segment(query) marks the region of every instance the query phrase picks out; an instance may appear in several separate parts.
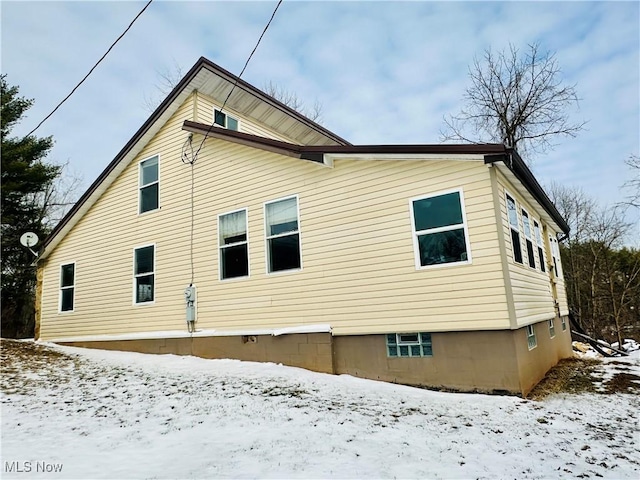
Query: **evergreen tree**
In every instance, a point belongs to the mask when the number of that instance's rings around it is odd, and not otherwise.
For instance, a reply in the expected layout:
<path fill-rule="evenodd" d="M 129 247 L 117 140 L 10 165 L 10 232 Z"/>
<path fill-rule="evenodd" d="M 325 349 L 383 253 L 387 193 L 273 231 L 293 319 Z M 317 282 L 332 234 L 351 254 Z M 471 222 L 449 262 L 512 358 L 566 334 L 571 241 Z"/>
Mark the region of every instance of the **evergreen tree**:
<path fill-rule="evenodd" d="M 49 231 L 45 223 L 46 207 L 42 201 L 42 193 L 48 189 L 60 174 L 61 167 L 43 162 L 53 143 L 52 137 L 40 138 L 30 136 L 19 138 L 10 136 L 13 127 L 18 124 L 24 114 L 33 104 L 33 100 L 18 96 L 18 86 L 7 86 L 5 74 L 0 77 L 1 89 L 1 203 L 0 207 L 1 219 L 1 247 L 2 251 L 1 268 L 2 275 L 1 288 L 1 324 L 3 337 L 25 337 L 33 335 L 34 321 L 36 274 L 33 255 L 19 243 L 20 236 L 27 231 L 33 231 L 42 239 Z"/>

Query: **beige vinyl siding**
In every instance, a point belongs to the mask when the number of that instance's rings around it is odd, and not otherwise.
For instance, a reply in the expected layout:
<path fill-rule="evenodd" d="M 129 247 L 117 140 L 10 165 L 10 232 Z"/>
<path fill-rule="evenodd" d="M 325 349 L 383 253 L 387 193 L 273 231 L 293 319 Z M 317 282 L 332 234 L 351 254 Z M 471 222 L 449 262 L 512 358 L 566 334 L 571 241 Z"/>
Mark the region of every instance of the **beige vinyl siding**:
<path fill-rule="evenodd" d="M 197 329 L 233 330 L 275 328 L 313 324 L 331 324 L 335 335 L 395 332 L 504 329 L 510 327 L 488 168 L 480 161 L 374 161 L 337 159 L 333 168 L 209 138 L 193 168 L 195 181 L 193 249 L 198 318 Z M 183 289 L 190 283 L 190 166 L 180 162 L 180 150 L 188 134 L 179 128 L 193 110 L 188 100 L 51 254 L 45 267 L 41 338 L 46 339 L 77 336 L 186 329 Z M 456 188 L 463 189 L 472 256 L 471 265 L 415 270 L 409 199 Z M 267 274 L 263 203 L 298 194 L 302 248 L 302 271 Z M 218 280 L 217 214 L 247 207 L 250 278 Z M 155 243 L 155 304 L 133 306 L 133 248 Z M 138 162 L 157 153 L 160 158 L 160 210 L 137 215 Z M 77 264 L 75 313 L 57 314 L 59 264 L 72 260 Z M 194 143 L 203 138 L 195 134 Z"/>
<path fill-rule="evenodd" d="M 230 106 L 226 105 L 223 111 L 235 118 L 239 121 L 239 131 L 250 134 L 262 137 L 293 143 L 298 143 L 289 138 L 253 121 L 250 120 L 234 111 Z M 203 94 L 198 93 L 197 110 L 198 108 L 197 117 L 199 123 L 210 124 L 213 122 L 213 114 L 214 108 L 220 109 L 221 105 L 213 101 L 213 99 Z"/>
<path fill-rule="evenodd" d="M 530 268 L 528 260 L 528 256 L 521 212 L 522 207 L 528 212 L 533 229 L 533 220 L 537 221 L 542 229 L 543 225 L 538 211 L 542 208 L 524 202 L 516 187 L 507 180 L 499 171 L 497 176 L 500 201 L 501 216 L 504 233 L 508 267 L 512 288 L 517 327 L 549 319 L 555 317 L 555 310 L 548 265 L 548 261 L 551 257 L 551 253 L 545 245 L 542 246 L 547 260 L 546 271 L 542 273 L 537 255 L 537 245 L 533 234 L 534 255 L 536 268 Z M 515 199 L 520 227 L 520 239 L 523 263 L 519 264 L 514 261 L 511 235 L 507 212 L 505 192 Z M 548 232 L 553 232 L 550 226 L 546 225 Z M 564 283 L 558 290 L 564 291 Z"/>

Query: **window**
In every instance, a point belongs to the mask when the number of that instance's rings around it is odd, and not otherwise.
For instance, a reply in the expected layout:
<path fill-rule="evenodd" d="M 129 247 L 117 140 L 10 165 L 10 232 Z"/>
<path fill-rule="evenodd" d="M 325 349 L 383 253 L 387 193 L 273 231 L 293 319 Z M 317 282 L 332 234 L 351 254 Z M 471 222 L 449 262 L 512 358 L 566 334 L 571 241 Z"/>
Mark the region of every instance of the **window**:
<path fill-rule="evenodd" d="M 561 318 L 561 322 L 562 330 L 565 331 L 566 331 L 567 327 L 566 322 L 566 317 L 562 316 Z"/>
<path fill-rule="evenodd" d="M 534 325 L 528 325 L 526 328 L 528 344 L 529 351 L 537 346 L 537 342 L 535 333 L 535 329 Z"/>
<path fill-rule="evenodd" d="M 75 263 L 61 265 L 60 270 L 60 301 L 59 306 L 60 312 L 73 311 L 74 309 L 75 274 Z"/>
<path fill-rule="evenodd" d="M 412 227 L 414 239 L 414 249 L 417 268 L 448 264 L 464 264 L 470 262 L 470 249 L 463 205 L 463 195 L 461 190 L 439 194 L 411 200 Z"/>
<path fill-rule="evenodd" d="M 154 301 L 155 265 L 155 245 L 151 245 L 134 249 L 134 299 L 136 304 L 148 303 Z"/>
<path fill-rule="evenodd" d="M 219 216 L 218 228 L 219 238 L 220 278 L 225 279 L 249 276 L 247 229 L 247 211 L 245 209 Z"/>
<path fill-rule="evenodd" d="M 553 262 L 555 274 L 558 278 L 562 278 L 562 268 L 560 260 L 560 255 L 558 243 L 556 238 L 552 236 L 549 237 Z"/>
<path fill-rule="evenodd" d="M 297 269 L 301 269 L 301 258 L 300 235 L 298 217 L 298 197 L 290 197 L 284 199 L 265 204 L 265 219 L 268 272 L 274 272 Z"/>
<path fill-rule="evenodd" d="M 551 318 L 548 322 L 549 331 L 550 335 L 551 338 L 555 337 L 555 331 L 554 320 L 552 319 Z"/>
<path fill-rule="evenodd" d="M 143 213 L 154 210 L 159 209 L 159 158 L 156 156 L 147 160 L 140 162 L 139 173 L 139 213 Z"/>
<path fill-rule="evenodd" d="M 401 334 L 390 334 L 386 335 L 387 353 L 388 357 L 433 357 L 431 333 L 403 333 Z"/>
<path fill-rule="evenodd" d="M 508 194 L 506 194 L 507 212 L 511 231 L 511 235 L 514 261 L 521 264 L 523 263 L 522 253 L 520 239 L 520 235 L 518 215 L 515 200 Z"/>
<path fill-rule="evenodd" d="M 543 249 L 543 242 L 540 227 L 538 223 L 534 219 L 534 229 L 536 241 L 539 260 L 540 268 L 541 272 L 545 272 L 545 263 Z"/>
<path fill-rule="evenodd" d="M 535 261 L 533 244 L 531 226 L 528 213 L 523 209 L 521 211 L 523 221 L 525 240 L 527 250 L 528 262 L 530 267 L 535 269 Z"/>
<path fill-rule="evenodd" d="M 221 126 L 230 130 L 238 131 L 238 120 L 221 111 L 217 109 L 214 109 L 214 124 Z"/>

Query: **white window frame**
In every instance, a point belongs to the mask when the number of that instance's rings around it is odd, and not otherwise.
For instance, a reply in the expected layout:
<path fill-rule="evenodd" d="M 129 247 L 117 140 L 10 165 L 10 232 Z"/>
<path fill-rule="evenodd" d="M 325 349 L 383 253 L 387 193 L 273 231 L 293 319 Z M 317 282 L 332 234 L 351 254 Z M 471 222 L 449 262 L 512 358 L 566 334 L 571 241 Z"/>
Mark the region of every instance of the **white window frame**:
<path fill-rule="evenodd" d="M 556 236 L 550 234 L 549 237 L 551 249 L 552 258 L 554 267 L 554 272 L 557 278 L 562 279 L 563 277 L 563 270 L 561 262 L 558 239 L 554 237 Z"/>
<path fill-rule="evenodd" d="M 301 231 L 300 204 L 298 193 L 290 196 L 283 197 L 263 203 L 264 232 L 265 234 L 265 267 L 267 275 L 278 275 L 290 273 L 299 272 L 303 270 L 302 234 Z M 270 271 L 270 258 L 269 239 L 287 236 L 297 234 L 298 234 L 298 238 L 300 262 L 300 267 L 291 269 L 275 271 Z M 267 205 L 290 199 L 295 198 L 296 199 L 297 231 L 284 233 L 285 234 L 268 235 L 267 227 Z"/>
<path fill-rule="evenodd" d="M 132 263 L 132 302 L 134 306 L 141 306 L 154 305 L 157 297 L 157 289 L 156 274 L 157 270 L 156 266 L 157 258 L 157 248 L 156 243 L 151 243 L 147 244 L 139 245 L 133 248 Z M 136 274 L 136 250 L 152 246 L 154 249 L 153 270 L 151 274 L 153 275 L 153 300 L 148 302 L 137 302 L 136 299 L 137 298 L 136 293 L 137 282 L 136 281 L 138 277 L 151 275 L 150 273 Z"/>
<path fill-rule="evenodd" d="M 505 188 L 505 205 L 507 218 L 507 222 L 509 226 L 510 237 L 512 246 L 512 258 L 514 263 L 524 266 L 524 257 L 522 249 L 522 234 L 520 223 L 520 216 L 518 208 L 518 203 L 514 195 L 510 194 Z M 517 230 L 511 222 L 511 219 L 509 213 L 509 199 L 513 200 L 516 216 Z M 519 244 L 518 247 L 520 254 L 521 261 L 517 261 L 515 253 L 515 244 L 514 246 L 512 231 L 516 232 L 518 235 Z"/>
<path fill-rule="evenodd" d="M 426 270 L 430 269 L 451 267 L 463 265 L 467 265 L 472 263 L 472 256 L 470 244 L 469 232 L 465 204 L 464 193 L 462 188 L 457 188 L 437 192 L 430 194 L 412 198 L 409 201 L 410 218 L 414 251 L 414 262 L 416 270 Z M 418 236 L 447 231 L 456 230 L 463 227 L 467 256 L 467 260 L 462 261 L 421 266 L 420 251 L 419 247 Z M 415 228 L 414 202 L 430 198 L 446 195 L 458 192 L 462 216 L 462 224 L 458 224 L 418 231 Z"/>
<path fill-rule="evenodd" d="M 160 165 L 161 161 L 159 154 L 155 154 L 138 162 L 138 215 L 143 215 L 151 213 L 160 210 L 161 203 L 160 188 Z M 141 212 L 142 202 L 142 189 L 150 186 L 155 184 L 159 185 L 157 189 L 158 195 L 157 208 L 143 212 Z M 157 180 L 144 185 L 142 185 L 142 164 L 147 161 L 154 159 L 157 158 L 157 167 L 158 171 Z"/>
<path fill-rule="evenodd" d="M 540 264 L 540 271 L 544 273 L 546 272 L 546 267 L 545 263 L 546 261 L 545 254 L 545 250 L 543 242 L 544 235 L 542 229 L 541 222 L 533 218 L 534 226 L 534 233 L 536 241 L 538 259 Z"/>
<path fill-rule="evenodd" d="M 548 322 L 548 326 L 549 330 L 550 338 L 554 338 L 556 336 L 555 329 L 554 319 L 549 319 Z"/>
<path fill-rule="evenodd" d="M 231 211 L 218 214 L 217 219 L 218 237 L 217 241 L 218 245 L 218 254 L 219 258 L 218 265 L 219 281 L 234 281 L 246 279 L 250 277 L 251 271 L 249 247 L 248 211 L 248 206 Z M 222 267 L 223 258 L 222 254 L 222 250 L 229 247 L 242 245 L 243 244 L 247 244 L 247 275 L 235 277 L 225 278 L 222 277 L 223 268 Z M 245 225 L 246 241 L 238 242 L 222 246 L 220 240 L 220 219 L 227 215 L 237 213 L 242 211 L 245 211 Z"/>
<path fill-rule="evenodd" d="M 535 330 L 535 325 L 531 324 L 533 325 L 527 325 L 526 328 L 527 339 L 528 345 L 528 349 L 531 350 L 537 347 L 537 340 Z M 533 341 L 530 340 L 533 339 Z"/>
<path fill-rule="evenodd" d="M 64 314 L 73 313 L 75 310 L 76 301 L 75 300 L 76 280 L 77 276 L 77 264 L 76 260 L 71 262 L 66 262 L 59 265 L 59 281 L 58 283 L 59 287 L 59 291 L 58 314 Z M 73 285 L 62 287 L 62 268 L 69 265 L 74 265 Z M 62 290 L 73 289 L 73 299 L 72 297 L 73 308 L 70 310 L 62 310 Z"/>
<path fill-rule="evenodd" d="M 531 269 L 536 270 L 536 245 L 534 241 L 534 236 L 532 218 L 528 211 L 521 205 L 521 214 L 523 229 L 523 233 L 525 240 L 525 248 L 527 256 L 527 264 Z M 531 242 L 531 251 L 534 257 L 530 258 L 528 246 L 527 242 Z M 527 224 L 529 228 L 529 235 L 527 235 Z"/>
<path fill-rule="evenodd" d="M 213 113 L 213 124 L 218 127 L 228 129 L 228 119 L 229 117 L 233 119 L 236 123 L 237 124 L 237 128 L 236 130 L 230 129 L 232 131 L 240 131 L 240 120 L 236 117 L 233 115 L 229 115 L 227 112 L 223 111 L 219 108 L 214 106 Z M 220 112 L 218 113 L 225 115 L 225 125 L 221 125 L 218 123 L 216 123 L 216 112 Z"/>
<path fill-rule="evenodd" d="M 566 318 L 565 316 L 561 316 L 561 321 L 562 331 L 566 331 L 567 327 Z"/>

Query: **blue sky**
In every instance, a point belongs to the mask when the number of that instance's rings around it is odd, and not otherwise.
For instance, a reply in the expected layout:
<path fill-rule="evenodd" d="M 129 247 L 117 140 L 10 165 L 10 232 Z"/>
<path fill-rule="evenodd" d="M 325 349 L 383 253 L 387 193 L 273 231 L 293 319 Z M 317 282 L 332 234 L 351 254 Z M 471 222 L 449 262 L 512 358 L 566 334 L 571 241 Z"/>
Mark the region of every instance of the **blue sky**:
<path fill-rule="evenodd" d="M 354 144 L 439 143 L 444 115 L 457 113 L 462 106 L 465 88 L 469 85 L 468 65 L 488 47 L 500 51 L 511 43 L 522 50 L 534 42 L 556 54 L 565 84 L 575 84 L 580 100 L 579 109 L 571 110 L 572 119 L 589 121 L 577 138 L 560 138 L 554 151 L 533 157 L 532 169 L 543 185 L 552 181 L 581 188 L 603 204 L 623 200 L 625 193 L 619 187 L 633 175 L 623 161 L 632 154 L 640 154 L 640 4 L 636 2 L 302 2 L 285 0 L 242 78 L 260 88 L 271 81 L 295 93 L 310 106 L 317 99 L 323 106 L 322 124 Z M 83 187 L 90 185 L 150 114 L 144 100 L 157 95 L 158 72 L 171 71 L 177 63 L 186 72 L 201 55 L 238 75 L 277 2 L 197 2 L 156 0 L 69 101 L 36 132 L 39 136 L 53 135 L 55 143 L 49 160 L 69 164 L 70 170 L 83 176 Z M 10 85 L 19 85 L 21 94 L 36 101 L 15 134 L 26 134 L 71 90 L 147 2 L 1 2 L 2 69 Z M 637 213 L 628 218 L 639 223 Z"/>

